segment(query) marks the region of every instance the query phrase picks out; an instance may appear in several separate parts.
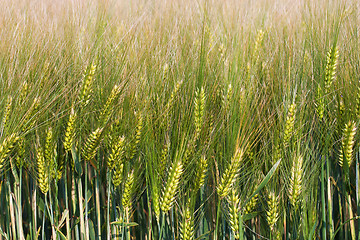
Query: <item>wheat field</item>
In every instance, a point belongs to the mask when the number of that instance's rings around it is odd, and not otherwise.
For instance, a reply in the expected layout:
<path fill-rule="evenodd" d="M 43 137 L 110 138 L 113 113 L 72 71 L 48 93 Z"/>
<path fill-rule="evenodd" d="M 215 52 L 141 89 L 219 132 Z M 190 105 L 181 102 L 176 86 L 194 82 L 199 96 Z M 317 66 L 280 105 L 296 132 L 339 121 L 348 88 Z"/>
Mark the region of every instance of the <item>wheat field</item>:
<path fill-rule="evenodd" d="M 126 240 L 137 239 L 192 240 L 209 239 L 219 240 L 252 239 L 360 239 L 360 144 L 358 130 L 360 119 L 360 4 L 355 0 L 223 0 L 148 0 L 54 0 L 2 0 L 0 4 L 0 174 L 0 239 Z"/>

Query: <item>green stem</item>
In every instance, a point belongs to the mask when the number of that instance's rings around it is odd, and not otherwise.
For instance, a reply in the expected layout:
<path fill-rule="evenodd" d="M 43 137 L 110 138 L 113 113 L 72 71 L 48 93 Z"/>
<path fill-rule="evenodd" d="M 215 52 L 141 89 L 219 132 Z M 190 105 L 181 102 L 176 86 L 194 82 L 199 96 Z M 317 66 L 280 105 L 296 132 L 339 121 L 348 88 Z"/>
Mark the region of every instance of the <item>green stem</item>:
<path fill-rule="evenodd" d="M 88 200 L 87 196 L 88 186 L 88 164 L 85 160 L 84 164 L 85 172 L 84 177 L 86 178 L 84 179 L 85 183 L 85 187 L 84 191 L 85 191 L 84 195 L 85 199 L 85 239 L 88 240 L 89 240 L 89 229 L 88 212 Z"/>
<path fill-rule="evenodd" d="M 42 229 L 42 240 L 46 239 L 44 237 L 45 233 L 44 228 L 45 230 L 45 217 L 46 205 L 43 210 L 43 214 Z M 48 194 L 45 194 L 44 196 L 45 202 L 45 206 L 46 204 L 47 201 L 46 200 L 46 195 Z"/>
<path fill-rule="evenodd" d="M 163 233 L 165 226 L 165 215 L 161 210 L 161 220 L 162 222 L 160 230 L 159 239 L 160 240 L 164 239 L 161 237 L 163 237 Z"/>
<path fill-rule="evenodd" d="M 333 210 L 332 209 L 333 204 L 332 203 L 332 193 L 331 189 L 330 174 L 330 162 L 328 161 L 326 165 L 327 167 L 326 176 L 327 174 L 326 179 L 328 180 L 327 187 L 328 206 L 328 211 L 329 229 L 329 237 L 331 240 L 333 235 L 334 229 L 332 213 Z"/>
<path fill-rule="evenodd" d="M 96 187 L 95 192 L 96 202 L 96 206 L 97 224 L 97 239 L 101 239 L 101 220 L 100 203 L 100 193 L 99 189 L 100 187 L 99 178 L 98 174 L 99 175 L 98 171 L 94 171 L 96 172 Z"/>
<path fill-rule="evenodd" d="M 68 156 L 68 152 L 66 152 L 65 162 L 64 171 L 64 182 L 65 200 L 65 206 L 68 211 L 68 215 L 66 217 L 66 236 L 68 240 L 71 240 L 70 223 L 70 219 L 69 217 L 70 213 L 68 201 L 68 194 L 67 177 L 67 172 Z"/>
<path fill-rule="evenodd" d="M 324 171 L 325 160 L 323 156 L 322 155 L 321 172 L 321 193 L 322 211 L 322 239 L 325 240 L 326 240 L 326 210 L 325 193 L 325 169 Z"/>
<path fill-rule="evenodd" d="M 110 219 L 110 198 L 111 190 L 110 192 L 111 186 L 110 187 L 111 181 L 111 174 L 109 171 L 107 174 L 108 185 L 107 188 L 108 192 L 107 193 L 107 240 L 110 240 L 111 238 Z"/>
<path fill-rule="evenodd" d="M 83 240 L 84 240 L 86 232 L 85 231 L 84 215 L 83 210 L 83 199 L 82 188 L 82 184 L 81 177 L 79 177 L 78 182 L 78 194 L 79 194 L 78 198 L 79 202 L 79 209 L 80 227 L 80 239 Z"/>
<path fill-rule="evenodd" d="M 356 198 L 357 212 L 357 216 L 360 216 L 360 207 L 359 190 L 359 158 L 360 150 L 356 155 L 356 163 L 355 167 L 356 175 Z M 358 229 L 360 230 L 360 221 L 357 221 L 358 225 Z M 360 234 L 358 231 L 358 234 L 357 239 L 359 240 L 360 238 Z"/>
<path fill-rule="evenodd" d="M 16 230 L 15 226 L 16 226 L 14 210 L 13 198 L 11 194 L 11 189 L 9 181 L 9 177 L 8 176 L 6 181 L 9 193 L 9 199 L 10 215 L 11 223 L 12 223 L 11 225 L 13 237 L 13 239 L 16 239 Z"/>
<path fill-rule="evenodd" d="M 215 240 L 219 239 L 218 238 L 217 233 L 218 235 L 218 226 L 220 214 L 221 202 L 221 200 L 218 201 L 217 211 L 216 218 L 216 222 L 214 236 L 213 235 L 214 239 Z"/>

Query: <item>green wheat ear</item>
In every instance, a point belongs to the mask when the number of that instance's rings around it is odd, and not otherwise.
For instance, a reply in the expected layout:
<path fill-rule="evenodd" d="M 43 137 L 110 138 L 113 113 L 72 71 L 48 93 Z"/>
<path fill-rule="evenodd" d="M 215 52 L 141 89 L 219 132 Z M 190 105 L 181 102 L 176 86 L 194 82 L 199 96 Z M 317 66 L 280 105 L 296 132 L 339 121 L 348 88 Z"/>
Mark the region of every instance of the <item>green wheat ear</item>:
<path fill-rule="evenodd" d="M 122 180 L 123 169 L 124 165 L 121 160 L 120 158 L 117 163 L 115 165 L 113 169 L 113 176 L 112 180 L 114 187 L 118 187 L 121 184 Z"/>
<path fill-rule="evenodd" d="M 119 136 L 118 139 L 112 139 L 111 143 L 111 147 L 109 157 L 107 162 L 108 170 L 109 171 L 111 171 L 114 167 L 115 163 L 117 164 L 121 164 L 124 151 L 125 136 Z"/>
<path fill-rule="evenodd" d="M 196 193 L 204 184 L 207 173 L 208 169 L 208 164 L 207 160 L 205 156 L 202 156 L 198 164 L 197 169 L 196 176 L 194 182 L 194 189 Z"/>
<path fill-rule="evenodd" d="M 221 199 L 227 196 L 228 196 L 232 186 L 235 182 L 239 173 L 240 168 L 241 166 L 243 154 L 243 150 L 242 149 L 238 149 L 235 153 L 231 160 L 231 161 L 228 167 L 223 174 L 219 185 L 217 188 L 217 192 Z"/>
<path fill-rule="evenodd" d="M 241 213 L 240 214 L 239 204 L 240 200 L 235 190 L 233 189 L 231 189 L 230 197 L 228 198 L 230 222 L 231 230 L 233 231 L 235 239 L 239 239 L 240 237 L 239 232 L 240 234 L 239 223 L 239 216 Z"/>
<path fill-rule="evenodd" d="M 39 108 L 41 99 L 39 98 L 34 98 L 33 102 L 31 106 L 27 112 L 25 116 L 25 118 L 23 122 L 25 123 L 25 125 L 22 129 L 22 132 L 26 132 L 33 128 L 36 122 L 36 120 L 34 117 L 36 114 Z"/>
<path fill-rule="evenodd" d="M 291 171 L 290 185 L 289 187 L 288 194 L 290 202 L 295 209 L 299 208 L 300 200 L 299 202 L 299 197 L 303 189 L 302 185 L 303 173 L 303 160 L 302 156 L 298 156 L 293 162 L 293 163 Z"/>
<path fill-rule="evenodd" d="M 101 126 L 104 126 L 107 122 L 110 116 L 112 110 L 114 106 L 114 103 L 120 93 L 121 89 L 120 86 L 116 85 L 115 85 L 112 90 L 100 114 L 99 121 Z"/>
<path fill-rule="evenodd" d="M 75 129 L 75 124 L 77 117 L 77 115 L 73 108 L 72 108 L 70 113 L 69 120 L 68 120 L 65 134 L 64 145 L 65 151 L 67 152 L 71 151 L 72 146 L 74 145 L 76 132 Z"/>
<path fill-rule="evenodd" d="M 96 69 L 96 65 L 95 64 L 91 64 L 83 81 L 78 99 L 80 103 L 82 108 L 83 108 L 89 104 L 91 96 L 92 92 L 93 78 L 95 74 Z"/>
<path fill-rule="evenodd" d="M 178 161 L 174 161 L 170 169 L 170 173 L 167 179 L 165 187 L 163 191 L 163 192 L 160 205 L 161 208 L 164 213 L 168 212 L 171 208 L 174 202 L 176 193 L 177 190 L 180 182 L 180 178 L 182 174 L 183 170 L 183 166 L 181 160 L 176 160 Z"/>
<path fill-rule="evenodd" d="M 8 96 L 5 106 L 5 109 L 1 124 L 1 128 L 4 129 L 9 119 L 12 103 L 13 98 L 10 96 Z"/>
<path fill-rule="evenodd" d="M 125 184 L 123 195 L 121 200 L 123 208 L 129 210 L 131 207 L 131 203 L 132 197 L 134 190 L 134 171 L 130 171 L 132 172 L 128 173 Z"/>
<path fill-rule="evenodd" d="M 42 193 L 45 194 L 48 192 L 49 188 L 49 171 L 48 171 L 44 156 L 43 148 L 42 147 L 38 147 L 37 150 L 37 175 L 38 185 Z"/>
<path fill-rule="evenodd" d="M 135 140 L 129 145 L 128 160 L 130 160 L 134 158 L 137 152 L 138 147 L 141 139 L 143 124 L 143 117 L 141 113 L 138 113 L 138 122 L 136 127 L 135 136 Z"/>
<path fill-rule="evenodd" d="M 9 155 L 12 150 L 19 139 L 19 136 L 15 133 L 5 138 L 0 146 L 0 172 L 3 170 L 6 165 L 6 163 L 5 161 Z"/>
<path fill-rule="evenodd" d="M 294 130 L 295 120 L 296 108 L 296 104 L 294 103 L 292 103 L 289 107 L 286 119 L 284 133 L 283 140 L 285 148 L 287 145 L 288 147 L 289 142 Z"/>
<path fill-rule="evenodd" d="M 190 240 L 194 239 L 194 233 L 195 235 L 194 228 L 194 217 L 192 209 L 191 198 L 189 198 L 186 203 L 183 213 L 183 219 L 180 223 L 180 239 L 185 240 Z"/>
<path fill-rule="evenodd" d="M 92 160 L 95 156 L 100 144 L 102 131 L 103 130 L 102 128 L 98 128 L 90 134 L 86 141 L 82 151 L 84 160 L 88 162 L 88 161 Z"/>
<path fill-rule="evenodd" d="M 339 158 L 339 164 L 342 168 L 344 161 L 344 156 L 349 168 L 351 166 L 353 158 L 353 153 L 354 139 L 356 132 L 356 126 L 354 122 L 353 121 L 349 121 L 349 123 L 345 124 L 345 127 L 343 131 L 342 144 L 341 143 L 342 148 Z"/>
<path fill-rule="evenodd" d="M 255 194 L 246 205 L 244 210 L 244 214 L 248 214 L 254 211 L 256 208 L 258 201 L 258 194 Z"/>
<path fill-rule="evenodd" d="M 356 104 L 355 113 L 356 119 L 358 119 L 359 121 L 360 117 L 360 87 L 357 88 L 356 99 Z"/>
<path fill-rule="evenodd" d="M 200 134 L 203 123 L 205 107 L 205 100 L 206 102 L 205 91 L 203 87 L 201 89 L 196 91 L 195 96 L 194 104 L 195 106 L 195 135 L 198 136 L 196 135 Z"/>
<path fill-rule="evenodd" d="M 275 227 L 275 225 L 277 222 L 280 216 L 279 207 L 279 200 L 278 198 L 273 191 L 269 191 L 268 196 L 267 204 L 268 208 L 266 210 L 266 219 L 271 230 L 272 231 L 274 231 Z"/>
<path fill-rule="evenodd" d="M 53 132 L 51 126 L 46 133 L 45 148 L 45 156 L 44 154 L 45 160 L 48 164 L 50 176 L 51 179 L 55 179 L 57 174 L 57 163 L 55 160 L 55 155 L 56 149 L 53 138 Z"/>
<path fill-rule="evenodd" d="M 152 204 L 155 215 L 157 220 L 159 221 L 160 219 L 160 203 L 159 198 L 160 198 L 158 185 L 157 184 L 153 184 L 151 190 Z"/>
<path fill-rule="evenodd" d="M 324 98 L 322 90 L 320 85 L 319 84 L 317 88 L 316 101 L 316 112 L 319 119 L 323 119 L 325 110 Z"/>
<path fill-rule="evenodd" d="M 335 45 L 328 51 L 327 55 L 327 59 L 325 71 L 325 92 L 328 93 L 332 85 L 335 78 L 337 64 L 338 62 L 339 52 L 338 54 L 338 49 L 337 45 Z"/>

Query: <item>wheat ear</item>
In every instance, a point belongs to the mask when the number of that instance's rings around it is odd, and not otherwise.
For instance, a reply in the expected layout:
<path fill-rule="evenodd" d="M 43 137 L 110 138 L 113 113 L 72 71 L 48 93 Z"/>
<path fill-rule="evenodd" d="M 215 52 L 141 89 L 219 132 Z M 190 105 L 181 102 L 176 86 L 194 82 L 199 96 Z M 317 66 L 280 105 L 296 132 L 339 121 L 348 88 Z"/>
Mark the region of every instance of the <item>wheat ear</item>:
<path fill-rule="evenodd" d="M 3 116 L 1 125 L 2 129 L 4 129 L 9 119 L 12 103 L 13 98 L 10 96 L 8 96 L 5 106 L 4 116 L 3 114 Z"/>
<path fill-rule="evenodd" d="M 184 208 L 183 219 L 181 223 L 180 221 L 180 239 L 185 240 L 190 240 L 194 239 L 194 218 L 192 210 L 191 198 L 189 198 Z"/>
<path fill-rule="evenodd" d="M 76 131 L 75 130 L 75 124 L 77 116 L 76 111 L 75 113 L 74 108 L 72 108 L 70 114 L 66 129 L 64 141 L 64 147 L 66 152 L 69 152 L 74 144 Z"/>
<path fill-rule="evenodd" d="M 289 199 L 291 204 L 297 209 L 300 203 L 299 201 L 299 197 L 302 191 L 303 168 L 303 160 L 302 156 L 298 156 L 293 162 L 291 173 L 290 184 L 288 192 Z"/>
<path fill-rule="evenodd" d="M 160 207 L 164 213 L 168 212 L 170 210 L 175 199 L 176 192 L 178 188 L 178 186 L 180 182 L 180 178 L 182 174 L 183 170 L 183 166 L 181 160 L 176 160 L 178 161 L 174 161 L 170 169 L 170 173 L 167 179 L 165 188 L 164 188 L 162 196 L 161 201 Z"/>
<path fill-rule="evenodd" d="M 335 44 L 328 52 L 327 54 L 327 58 L 325 72 L 325 89 L 326 93 L 328 93 L 333 82 L 335 78 L 337 64 L 338 62 L 339 53 L 338 52 L 338 48 Z"/>
<path fill-rule="evenodd" d="M 0 146 L 0 170 L 1 172 L 4 168 L 6 164 L 5 160 L 6 160 L 12 150 L 19 139 L 18 135 L 14 133 L 9 136 L 5 138 Z"/>
<path fill-rule="evenodd" d="M 284 132 L 283 139 L 284 146 L 286 146 L 290 143 L 289 142 L 294 130 L 295 119 L 296 109 L 296 104 L 294 103 L 292 103 L 289 107 L 286 119 Z"/>
<path fill-rule="evenodd" d="M 350 167 L 352 163 L 353 148 L 354 144 L 354 139 L 356 132 L 356 127 L 354 122 L 353 121 L 349 121 L 349 123 L 345 124 L 345 127 L 343 131 L 342 144 L 341 143 L 342 148 L 339 158 L 339 164 L 342 168 L 344 161 L 344 156 L 346 161 L 347 161 L 348 167 Z"/>
<path fill-rule="evenodd" d="M 100 137 L 103 129 L 102 128 L 98 128 L 90 134 L 85 143 L 82 153 L 83 153 L 83 157 L 85 161 L 89 161 L 93 159 L 95 156 L 100 143 Z"/>
<path fill-rule="evenodd" d="M 125 137 L 123 136 L 119 136 L 118 139 L 113 139 L 111 143 L 111 148 L 109 156 L 107 163 L 108 169 L 110 172 L 114 167 L 114 165 L 115 163 L 120 164 L 122 159 L 121 159 L 123 155 L 124 151 L 124 147 Z"/>
<path fill-rule="evenodd" d="M 202 156 L 198 164 L 197 169 L 196 176 L 194 182 L 194 188 L 195 192 L 199 190 L 204 184 L 208 169 L 208 164 L 207 160 L 205 156 Z"/>
<path fill-rule="evenodd" d="M 104 126 L 108 120 L 110 115 L 113 108 L 114 103 L 120 93 L 121 88 L 117 85 L 115 85 L 112 90 L 100 114 L 100 118 L 99 116 L 101 126 Z"/>
<path fill-rule="evenodd" d="M 124 190 L 121 201 L 122 203 L 123 208 L 129 210 L 131 206 L 131 202 L 133 193 L 134 185 L 134 171 L 131 171 L 127 176 L 124 188 Z"/>
<path fill-rule="evenodd" d="M 231 160 L 231 161 L 228 167 L 223 174 L 219 185 L 217 188 L 217 192 L 220 197 L 221 198 L 222 198 L 226 197 L 229 193 L 231 189 L 232 184 L 236 181 L 241 165 L 243 155 L 243 151 L 242 149 L 238 149 L 235 153 Z"/>
<path fill-rule="evenodd" d="M 96 65 L 95 64 L 91 64 L 86 76 L 85 76 L 82 84 L 80 93 L 78 98 L 82 108 L 86 106 L 89 103 L 92 92 L 93 77 L 95 73 L 96 69 Z"/>
<path fill-rule="evenodd" d="M 268 207 L 266 211 L 266 218 L 271 231 L 274 231 L 275 227 L 275 225 L 277 222 L 280 214 L 279 211 L 279 205 L 278 198 L 273 191 L 270 191 L 268 194 L 268 198 L 267 203 Z"/>
<path fill-rule="evenodd" d="M 39 187 L 42 193 L 45 194 L 48 192 L 49 188 L 49 173 L 46 164 L 44 156 L 43 148 L 42 147 L 38 147 L 37 150 L 37 174 L 38 174 L 37 178 Z"/>
<path fill-rule="evenodd" d="M 231 189 L 230 197 L 228 199 L 229 208 L 230 224 L 232 230 L 234 234 L 235 239 L 239 239 L 240 237 L 239 232 L 240 234 L 239 223 L 239 214 L 241 214 L 239 208 L 239 204 L 240 200 L 234 189 Z"/>

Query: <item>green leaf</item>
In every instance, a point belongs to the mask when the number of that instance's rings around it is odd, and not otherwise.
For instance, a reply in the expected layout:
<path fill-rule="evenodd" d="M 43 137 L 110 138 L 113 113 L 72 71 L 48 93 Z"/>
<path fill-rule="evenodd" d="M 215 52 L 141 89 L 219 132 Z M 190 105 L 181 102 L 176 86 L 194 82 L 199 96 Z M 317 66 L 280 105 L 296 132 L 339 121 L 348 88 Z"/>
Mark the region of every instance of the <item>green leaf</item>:
<path fill-rule="evenodd" d="M 280 158 L 273 166 L 267 174 L 260 184 L 254 192 L 247 200 L 242 203 L 242 207 L 246 206 L 246 205 L 255 195 L 261 191 L 261 189 L 265 187 L 265 186 L 269 181 L 274 174 L 280 164 L 281 160 Z"/>
<path fill-rule="evenodd" d="M 243 216 L 243 221 L 245 222 L 252 219 L 258 215 L 259 215 L 259 212 L 251 212 L 253 213 L 249 213 Z"/>
<path fill-rule="evenodd" d="M 59 234 L 61 238 L 61 239 L 66 240 L 68 240 L 64 234 L 57 228 L 58 229 L 56 229 Z"/>
<path fill-rule="evenodd" d="M 76 173 L 80 175 L 82 175 L 82 170 L 78 155 L 78 154 L 74 146 L 73 146 L 71 150 L 72 156 L 74 163 L 74 168 Z"/>
<path fill-rule="evenodd" d="M 138 226 L 138 223 L 134 222 L 131 222 L 127 223 L 119 221 L 117 221 L 109 223 L 112 225 L 116 225 L 125 227 L 129 227 Z"/>
<path fill-rule="evenodd" d="M 89 220 L 89 235 L 91 240 L 95 240 L 96 239 L 95 237 L 95 233 L 93 221 L 90 219 Z"/>

